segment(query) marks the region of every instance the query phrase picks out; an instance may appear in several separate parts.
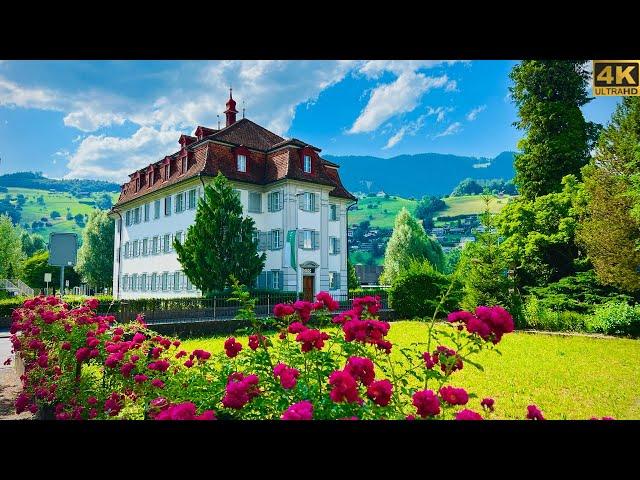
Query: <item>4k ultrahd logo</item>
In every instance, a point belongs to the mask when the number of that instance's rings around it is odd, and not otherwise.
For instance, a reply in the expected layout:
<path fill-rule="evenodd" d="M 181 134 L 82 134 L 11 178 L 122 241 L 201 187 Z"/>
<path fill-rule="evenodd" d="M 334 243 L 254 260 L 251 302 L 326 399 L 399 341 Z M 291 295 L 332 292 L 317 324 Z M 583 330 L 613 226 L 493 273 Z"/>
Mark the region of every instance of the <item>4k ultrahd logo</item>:
<path fill-rule="evenodd" d="M 593 60 L 593 91 L 595 96 L 640 96 L 640 60 Z"/>

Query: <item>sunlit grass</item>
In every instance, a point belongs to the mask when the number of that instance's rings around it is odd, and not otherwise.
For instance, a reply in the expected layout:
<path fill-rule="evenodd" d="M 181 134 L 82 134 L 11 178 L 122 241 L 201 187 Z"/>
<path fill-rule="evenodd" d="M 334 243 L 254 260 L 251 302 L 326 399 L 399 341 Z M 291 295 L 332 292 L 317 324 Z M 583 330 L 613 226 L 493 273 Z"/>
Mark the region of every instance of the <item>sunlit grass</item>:
<path fill-rule="evenodd" d="M 496 399 L 496 412 L 492 418 L 522 419 L 526 413 L 526 406 L 533 403 L 540 407 L 548 419 L 588 419 L 592 417 L 612 416 L 618 419 L 640 419 L 640 341 L 628 339 L 574 337 L 538 334 L 512 333 L 505 336 L 499 346 L 502 355 L 489 351 L 481 353 L 476 359 L 484 366 L 484 373 L 469 365 L 452 376 L 452 384 L 477 394 L 479 398 L 471 400 L 469 407 L 480 411 L 479 400 L 487 395 Z M 388 338 L 394 343 L 393 358 L 402 361 L 398 346 L 408 346 L 412 343 L 426 341 L 427 325 L 416 322 L 402 321 L 393 323 Z M 226 336 L 184 340 L 184 349 L 202 348 L 214 352 L 222 351 Z M 246 349 L 247 337 L 236 336 Z"/>

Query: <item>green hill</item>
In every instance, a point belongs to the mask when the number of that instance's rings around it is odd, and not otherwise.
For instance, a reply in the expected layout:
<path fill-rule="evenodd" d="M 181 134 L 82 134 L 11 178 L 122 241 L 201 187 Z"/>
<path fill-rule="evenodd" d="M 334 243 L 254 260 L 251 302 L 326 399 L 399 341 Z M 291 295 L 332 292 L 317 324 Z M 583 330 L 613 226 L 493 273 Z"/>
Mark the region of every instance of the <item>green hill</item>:
<path fill-rule="evenodd" d="M 391 195 L 389 198 L 379 197 L 368 197 L 359 199 L 357 207 L 350 209 L 348 219 L 350 225 L 354 225 L 366 220 L 370 221 L 371 227 L 393 228 L 395 217 L 401 208 L 405 207 L 414 215 L 418 201 Z M 447 208 L 436 213 L 436 216 L 450 216 L 480 214 L 484 209 L 484 203 L 481 195 L 468 195 L 456 197 L 448 197 L 444 199 Z M 490 202 L 489 209 L 494 213 L 499 212 L 511 197 L 505 196 L 501 198 L 496 197 Z"/>
<path fill-rule="evenodd" d="M 7 197 L 11 198 L 8 203 L 13 206 L 13 212 L 18 212 L 19 218 L 18 224 L 31 233 L 37 233 L 47 241 L 50 232 L 73 232 L 81 234 L 90 212 L 100 206 L 105 207 L 110 203 L 115 203 L 118 197 L 118 193 L 108 192 L 95 192 L 79 195 L 68 192 L 51 192 L 43 189 L 21 188 L 8 187 L 0 196 L 4 198 L 3 205 L 7 204 Z M 61 215 L 55 219 L 51 212 L 56 212 Z M 75 220 L 78 215 L 82 216 L 82 220 Z M 109 202 L 106 202 L 105 196 L 109 197 Z M 69 214 L 72 219 L 67 219 Z"/>

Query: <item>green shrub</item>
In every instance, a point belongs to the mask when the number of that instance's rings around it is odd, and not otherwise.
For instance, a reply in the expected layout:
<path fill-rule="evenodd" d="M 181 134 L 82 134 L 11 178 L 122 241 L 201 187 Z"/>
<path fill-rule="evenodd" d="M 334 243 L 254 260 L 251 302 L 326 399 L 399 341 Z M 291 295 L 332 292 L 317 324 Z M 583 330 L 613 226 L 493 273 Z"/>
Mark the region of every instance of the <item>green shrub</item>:
<path fill-rule="evenodd" d="M 640 305 L 632 306 L 624 302 L 617 302 L 613 301 L 605 304 L 598 307 L 595 312 L 589 328 L 593 331 L 613 335 L 623 335 L 640 336 Z"/>
<path fill-rule="evenodd" d="M 598 306 L 613 300 L 621 302 L 630 302 L 634 299 L 629 296 L 618 292 L 614 287 L 601 285 L 592 269 L 584 272 L 579 272 L 574 275 L 566 277 L 542 287 L 528 287 L 527 293 L 538 298 L 545 307 L 557 310 L 568 310 L 581 313 L 593 313 Z"/>
<path fill-rule="evenodd" d="M 389 292 L 390 305 L 395 311 L 399 318 L 431 317 L 442 298 L 451 285 L 451 278 L 435 270 L 428 261 L 419 262 L 414 260 L 407 269 L 401 271 Z M 456 281 L 440 309 L 437 316 L 441 317 L 452 311 L 459 309 L 462 296 L 462 285 Z"/>
<path fill-rule="evenodd" d="M 589 315 L 567 310 L 555 310 L 550 308 L 535 296 L 529 296 L 525 302 L 523 312 L 524 328 L 549 331 L 567 331 L 580 332 L 589 331 L 589 327 L 591 320 Z"/>

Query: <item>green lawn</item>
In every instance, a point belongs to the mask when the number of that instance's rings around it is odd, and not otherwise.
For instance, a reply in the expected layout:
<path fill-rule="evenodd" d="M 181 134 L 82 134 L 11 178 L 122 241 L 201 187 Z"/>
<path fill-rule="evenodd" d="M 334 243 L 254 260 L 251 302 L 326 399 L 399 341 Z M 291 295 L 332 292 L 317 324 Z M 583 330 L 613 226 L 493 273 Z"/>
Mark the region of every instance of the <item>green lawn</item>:
<path fill-rule="evenodd" d="M 405 199 L 400 197 L 391 196 L 390 198 L 367 197 L 359 200 L 357 210 L 351 209 L 349 213 L 349 225 L 355 225 L 365 220 L 369 220 L 372 227 L 393 228 L 396 215 L 404 206 L 413 214 L 418 203 L 414 200 Z"/>
<path fill-rule="evenodd" d="M 453 375 L 453 385 L 465 388 L 480 397 L 470 401 L 469 408 L 479 410 L 479 400 L 485 396 L 492 396 L 496 401 L 496 412 L 493 418 L 522 419 L 530 402 L 537 404 L 548 419 L 588 419 L 592 417 L 612 416 L 617 419 L 640 419 L 640 340 L 557 336 L 538 334 L 514 333 L 505 336 L 499 346 L 502 356 L 494 352 L 484 352 L 477 359 L 486 369 L 482 372 L 469 365 Z M 396 347 L 426 340 L 426 324 L 402 321 L 393 323 L 388 337 L 395 345 L 392 355 L 399 361 L 402 357 Z M 186 340 L 183 345 L 187 349 L 202 348 L 214 352 L 222 350 L 225 337 Z M 246 338 L 236 336 L 246 347 Z"/>
<path fill-rule="evenodd" d="M 447 208 L 436 213 L 436 216 L 451 216 L 477 214 L 484 212 L 485 206 L 482 195 L 470 195 L 468 196 L 450 197 L 443 199 L 447 206 Z M 489 204 L 489 210 L 493 213 L 498 213 L 507 203 L 510 197 L 505 195 L 503 198 L 494 197 Z"/>

